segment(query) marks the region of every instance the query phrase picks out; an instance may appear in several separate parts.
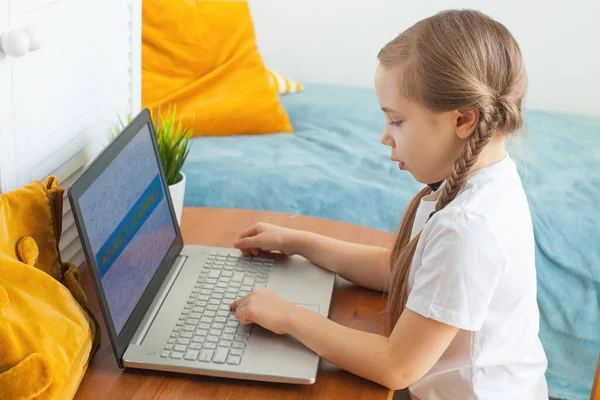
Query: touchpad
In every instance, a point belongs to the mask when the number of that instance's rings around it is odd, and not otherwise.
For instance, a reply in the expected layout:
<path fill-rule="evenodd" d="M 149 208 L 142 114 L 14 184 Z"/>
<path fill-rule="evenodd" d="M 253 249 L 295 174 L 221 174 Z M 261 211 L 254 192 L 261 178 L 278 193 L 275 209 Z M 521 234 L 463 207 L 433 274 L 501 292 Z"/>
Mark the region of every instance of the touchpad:
<path fill-rule="evenodd" d="M 302 307 L 310 311 L 312 311 L 316 313 L 320 313 L 319 312 L 320 307 L 318 305 L 308 304 L 301 304 L 295 303 L 295 305 Z"/>

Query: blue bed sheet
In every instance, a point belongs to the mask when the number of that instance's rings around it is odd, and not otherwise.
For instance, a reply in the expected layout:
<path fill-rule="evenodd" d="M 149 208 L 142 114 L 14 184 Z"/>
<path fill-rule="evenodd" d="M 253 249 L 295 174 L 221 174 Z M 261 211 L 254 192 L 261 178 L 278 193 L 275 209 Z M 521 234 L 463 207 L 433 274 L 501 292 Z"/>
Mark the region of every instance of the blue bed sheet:
<path fill-rule="evenodd" d="M 254 136 L 208 137 L 195 139 L 184 170 L 188 178 L 185 206 L 227 207 L 279 211 L 338 220 L 390 231 L 395 231 L 405 207 L 420 185 L 388 159 L 390 150 L 378 141 L 384 122 L 373 89 L 320 85 L 307 85 L 306 92 L 281 98 L 296 131 L 292 134 L 281 134 Z M 528 110 L 525 116 L 528 132 L 511 145 L 511 155 L 518 165 L 529 200 L 535 229 L 538 276 L 538 297 L 541 314 L 541 336 L 549 361 L 547 376 L 551 395 L 570 400 L 588 400 L 600 346 L 600 208 L 597 203 L 600 199 L 600 118 Z"/>

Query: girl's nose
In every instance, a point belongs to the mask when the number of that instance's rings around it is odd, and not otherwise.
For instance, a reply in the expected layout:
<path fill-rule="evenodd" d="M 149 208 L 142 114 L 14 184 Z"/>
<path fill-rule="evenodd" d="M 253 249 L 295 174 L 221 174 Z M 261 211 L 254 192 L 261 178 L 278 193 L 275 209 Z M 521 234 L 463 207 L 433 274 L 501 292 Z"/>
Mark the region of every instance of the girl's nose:
<path fill-rule="evenodd" d="M 394 143 L 392 138 L 386 134 L 385 130 L 381 135 L 380 140 L 382 144 L 387 146 L 394 147 Z"/>

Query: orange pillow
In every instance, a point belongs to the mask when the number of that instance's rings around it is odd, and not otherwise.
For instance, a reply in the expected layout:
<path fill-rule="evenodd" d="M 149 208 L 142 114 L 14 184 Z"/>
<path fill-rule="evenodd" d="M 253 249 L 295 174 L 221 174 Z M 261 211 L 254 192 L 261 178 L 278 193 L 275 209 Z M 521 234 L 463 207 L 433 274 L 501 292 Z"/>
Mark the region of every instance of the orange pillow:
<path fill-rule="evenodd" d="M 194 135 L 260 134 L 293 131 L 288 116 L 280 103 L 277 91 L 270 83 L 268 72 L 257 49 L 254 30 L 247 1 L 143 0 L 142 59 L 142 106 L 155 110 L 159 105 L 165 106 L 175 103 L 183 123 L 193 127 Z"/>

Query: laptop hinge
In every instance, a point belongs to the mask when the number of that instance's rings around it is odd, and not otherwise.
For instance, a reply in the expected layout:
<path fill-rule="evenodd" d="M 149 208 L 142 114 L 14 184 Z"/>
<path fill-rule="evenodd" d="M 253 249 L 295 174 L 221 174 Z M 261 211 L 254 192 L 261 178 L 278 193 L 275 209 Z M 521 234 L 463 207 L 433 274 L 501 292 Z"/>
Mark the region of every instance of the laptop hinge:
<path fill-rule="evenodd" d="M 172 268 L 167 275 L 163 284 L 159 290 L 145 315 L 132 339 L 131 344 L 140 345 L 144 339 L 169 292 L 174 283 L 188 256 L 178 256 L 173 264 Z"/>

